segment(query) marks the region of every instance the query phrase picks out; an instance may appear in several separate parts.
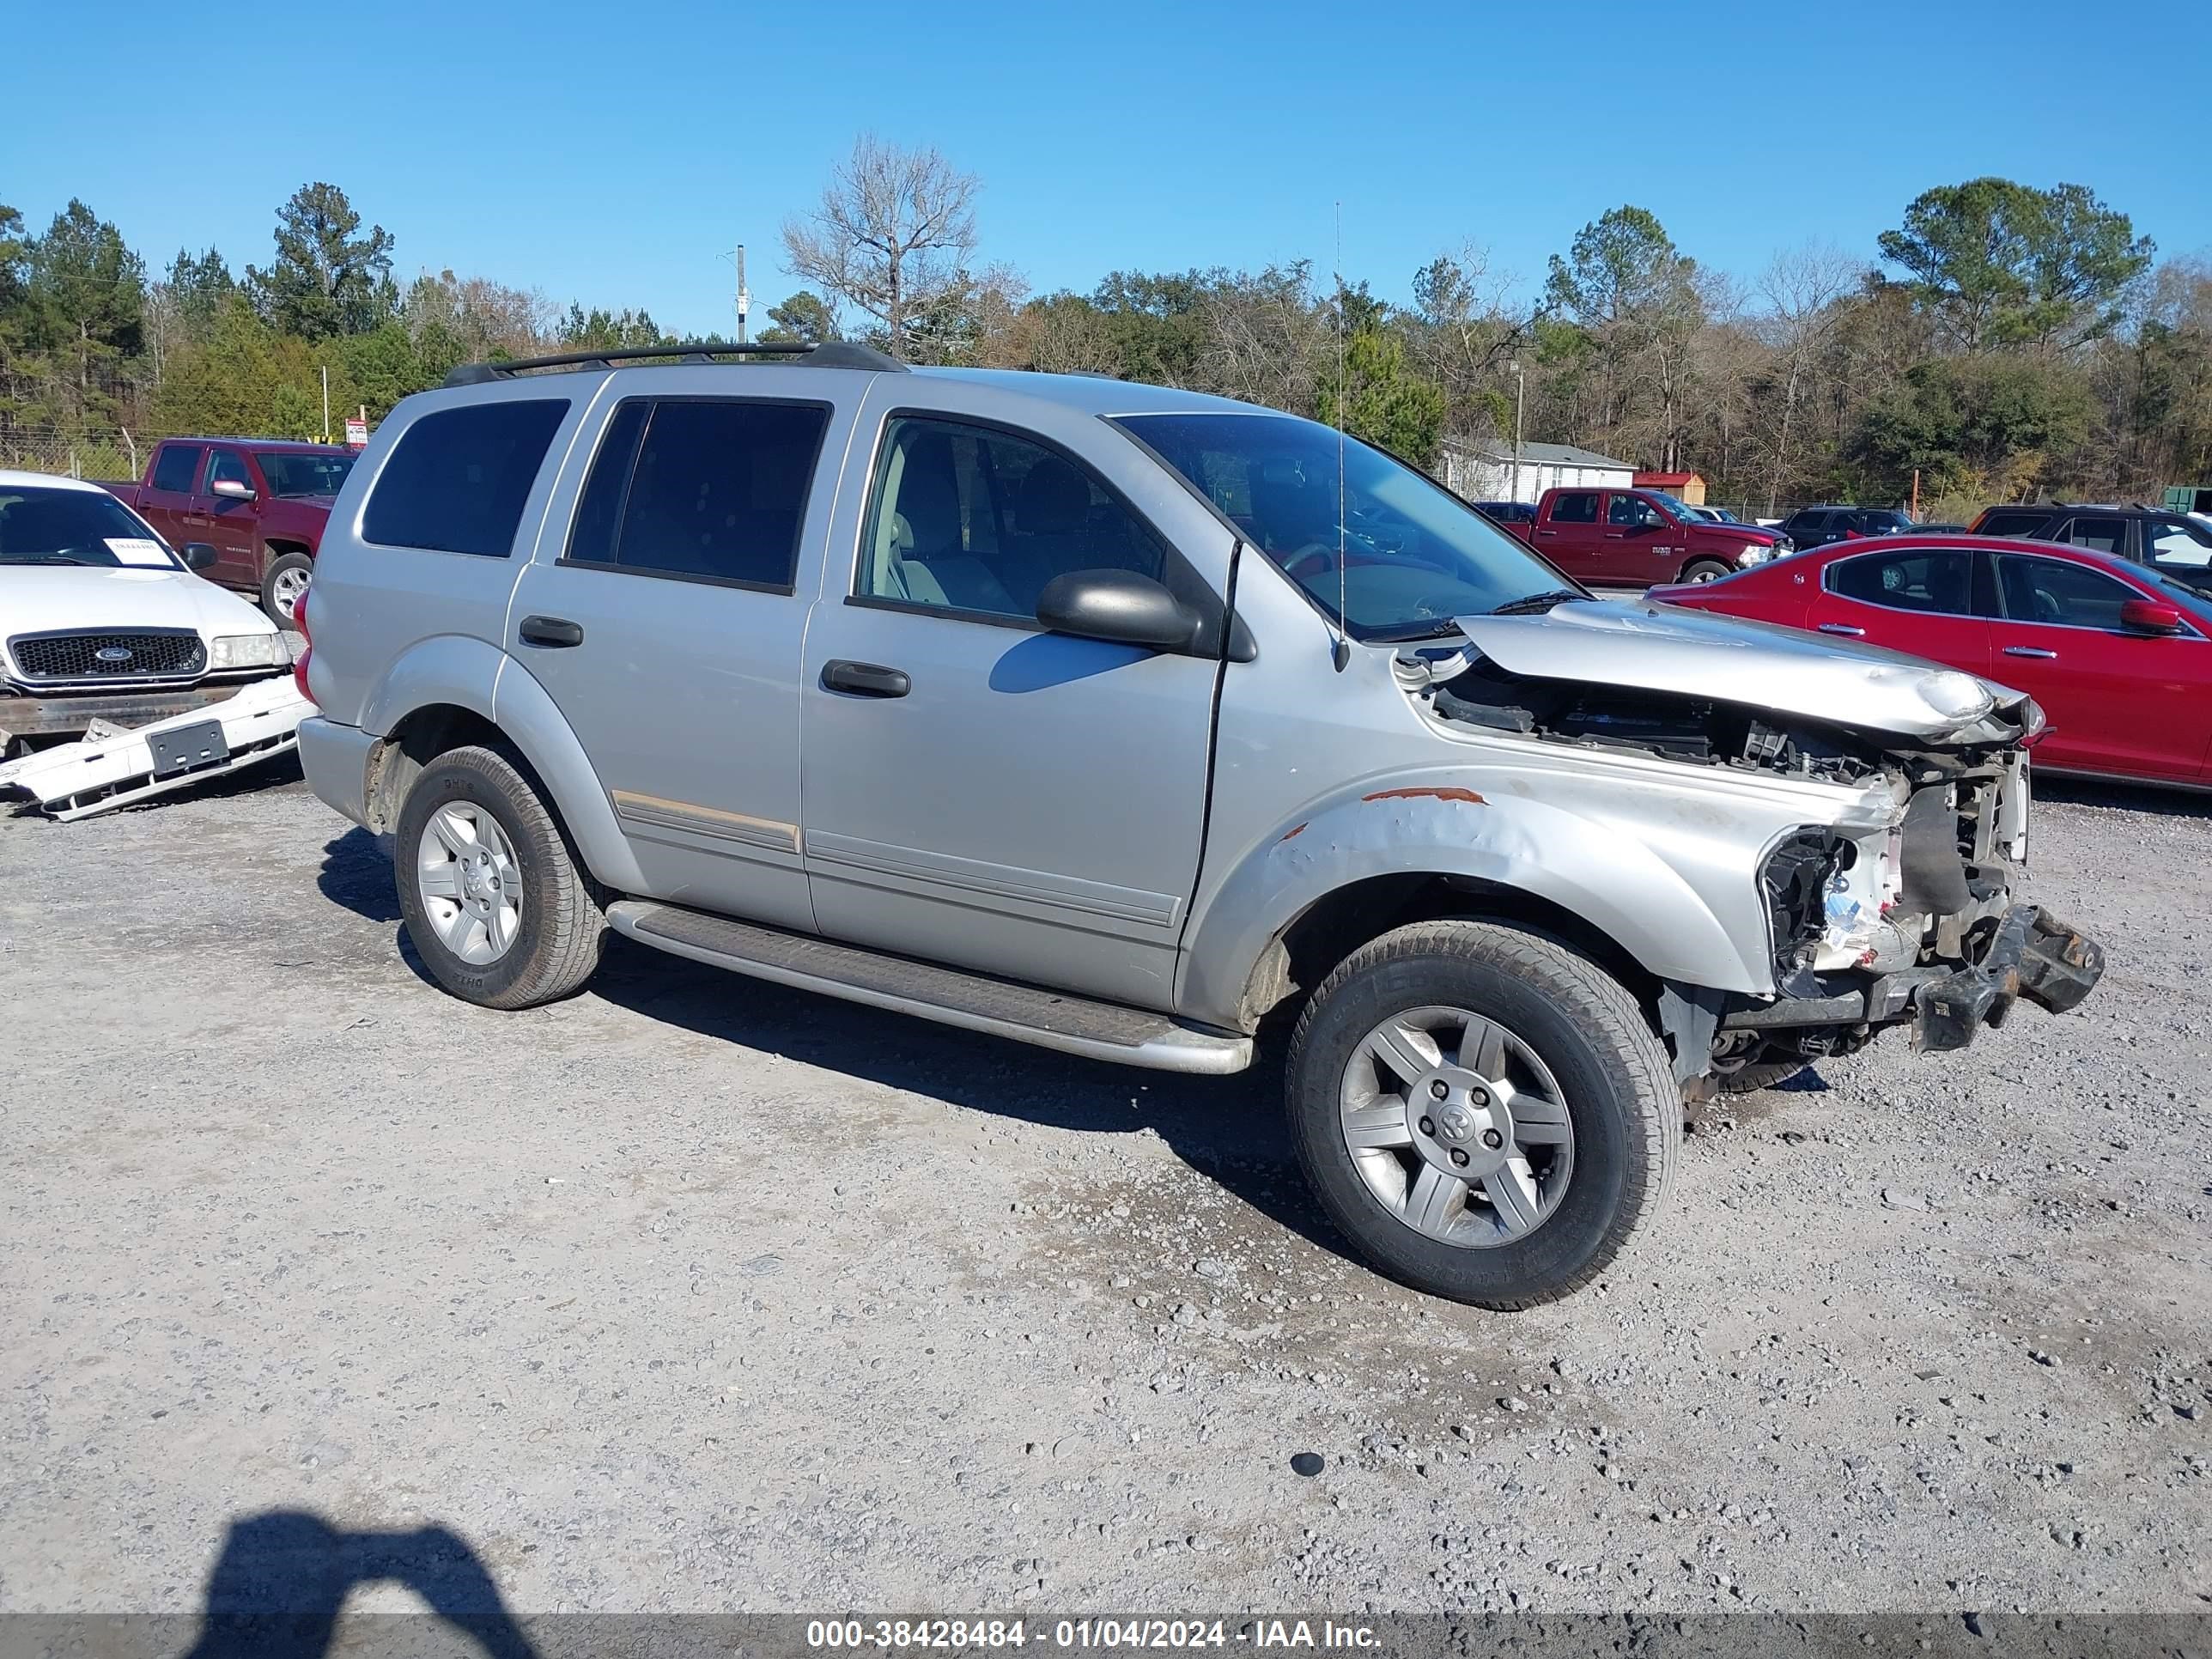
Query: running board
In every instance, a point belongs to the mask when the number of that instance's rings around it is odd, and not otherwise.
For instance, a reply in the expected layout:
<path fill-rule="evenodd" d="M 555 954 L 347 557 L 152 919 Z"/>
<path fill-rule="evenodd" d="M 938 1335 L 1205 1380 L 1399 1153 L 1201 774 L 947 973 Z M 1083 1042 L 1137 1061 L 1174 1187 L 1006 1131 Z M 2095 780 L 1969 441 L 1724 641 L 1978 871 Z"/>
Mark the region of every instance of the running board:
<path fill-rule="evenodd" d="M 725 918 L 660 902 L 629 899 L 609 906 L 606 918 L 621 933 L 653 948 L 747 975 L 1063 1052 L 1129 1066 L 1188 1073 L 1225 1074 L 1243 1070 L 1252 1062 L 1252 1040 L 1185 1025 L 1166 1016 Z"/>

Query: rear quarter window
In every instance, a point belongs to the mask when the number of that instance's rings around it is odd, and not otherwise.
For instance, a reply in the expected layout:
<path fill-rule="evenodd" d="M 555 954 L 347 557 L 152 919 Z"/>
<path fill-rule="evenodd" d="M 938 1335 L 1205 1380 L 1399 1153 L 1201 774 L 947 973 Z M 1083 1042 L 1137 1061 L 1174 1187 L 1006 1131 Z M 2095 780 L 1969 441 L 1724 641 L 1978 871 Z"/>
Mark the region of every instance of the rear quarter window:
<path fill-rule="evenodd" d="M 1989 537 L 2039 538 L 2048 525 L 2050 515 L 2033 513 L 1991 512 L 1984 514 L 1977 527 L 1977 533 Z"/>
<path fill-rule="evenodd" d="M 570 409 L 568 398 L 491 401 L 435 411 L 415 421 L 402 435 L 374 483 L 362 516 L 362 539 L 374 544 L 495 557 L 511 555 L 522 511 L 554 434 Z"/>

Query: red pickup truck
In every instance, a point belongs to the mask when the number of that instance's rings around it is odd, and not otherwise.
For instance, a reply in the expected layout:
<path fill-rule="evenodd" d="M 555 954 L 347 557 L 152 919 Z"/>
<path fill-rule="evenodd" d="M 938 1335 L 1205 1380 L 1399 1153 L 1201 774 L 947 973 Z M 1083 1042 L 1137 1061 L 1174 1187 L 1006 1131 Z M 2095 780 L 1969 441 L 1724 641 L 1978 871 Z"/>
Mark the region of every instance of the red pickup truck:
<path fill-rule="evenodd" d="M 1759 526 L 1703 520 L 1674 499 L 1648 489 L 1559 487 L 1545 491 L 1531 520 L 1503 525 L 1566 574 L 1585 583 L 1638 586 L 1705 582 L 1762 562 L 1790 549 L 1778 533 Z"/>
<path fill-rule="evenodd" d="M 280 627 L 293 627 L 292 608 L 306 587 L 331 507 L 356 456 L 349 448 L 286 441 L 182 438 L 161 441 L 151 456 L 143 481 L 100 483 L 135 511 L 174 548 L 201 541 L 216 549 L 217 562 L 198 573 L 209 580 L 255 594 Z"/>

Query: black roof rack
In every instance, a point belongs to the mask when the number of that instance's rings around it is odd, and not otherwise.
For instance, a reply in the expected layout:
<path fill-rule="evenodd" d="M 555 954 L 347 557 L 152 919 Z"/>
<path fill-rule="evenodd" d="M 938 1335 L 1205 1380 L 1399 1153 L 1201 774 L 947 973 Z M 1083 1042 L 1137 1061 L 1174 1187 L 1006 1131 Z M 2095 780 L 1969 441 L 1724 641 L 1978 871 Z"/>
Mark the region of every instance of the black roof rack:
<path fill-rule="evenodd" d="M 680 343 L 668 345 L 580 351 L 461 365 L 450 372 L 443 384 L 448 387 L 481 385 L 512 379 L 527 371 L 586 368 L 611 368 L 618 363 L 657 359 L 675 359 L 688 364 L 710 363 L 721 357 L 794 356 L 803 366 L 903 372 L 908 366 L 893 356 L 868 346 L 839 341 L 815 344 L 770 343 Z"/>

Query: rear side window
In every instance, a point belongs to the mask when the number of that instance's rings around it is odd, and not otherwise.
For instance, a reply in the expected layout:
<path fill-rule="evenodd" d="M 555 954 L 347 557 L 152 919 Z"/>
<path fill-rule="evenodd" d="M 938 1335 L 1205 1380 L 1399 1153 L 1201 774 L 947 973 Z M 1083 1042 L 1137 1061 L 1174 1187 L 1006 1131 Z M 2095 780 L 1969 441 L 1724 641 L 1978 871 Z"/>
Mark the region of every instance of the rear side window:
<path fill-rule="evenodd" d="M 825 405 L 769 400 L 625 399 L 612 416 L 583 492 L 564 563 L 787 592 L 793 587 L 801 522 L 830 414 Z"/>
<path fill-rule="evenodd" d="M 1550 517 L 1553 523 L 1594 523 L 1597 521 L 1599 496 L 1595 491 L 1562 494 L 1554 498 Z"/>
<path fill-rule="evenodd" d="M 526 501 L 554 434 L 570 407 L 566 398 L 489 402 L 444 410 L 422 416 L 407 428 L 382 470 L 364 511 L 362 535 L 370 543 L 495 557 L 510 556 Z"/>
<path fill-rule="evenodd" d="M 1986 514 L 1979 522 L 1977 533 L 1998 538 L 2043 538 L 2049 515 L 2040 514 L 1997 511 Z"/>
<path fill-rule="evenodd" d="M 153 475 L 153 487 L 161 490 L 186 493 L 191 489 L 202 451 L 199 447 L 187 445 L 165 445 L 158 453 Z"/>
<path fill-rule="evenodd" d="M 1824 527 L 1828 515 L 1825 511 L 1817 509 L 1802 509 L 1786 520 L 1784 527 L 1789 529 L 1811 531 Z"/>
<path fill-rule="evenodd" d="M 2059 539 L 2074 545 L 2123 556 L 2126 551 L 2127 520 L 2119 518 L 2105 516 L 2082 516 L 2072 520 Z"/>
<path fill-rule="evenodd" d="M 1912 553 L 1869 555 L 1840 561 L 1829 568 L 1827 584 L 1831 591 L 1847 599 L 1892 609 L 1931 613 L 1965 615 L 1972 612 L 1970 556 L 1963 551 L 1931 550 Z"/>

